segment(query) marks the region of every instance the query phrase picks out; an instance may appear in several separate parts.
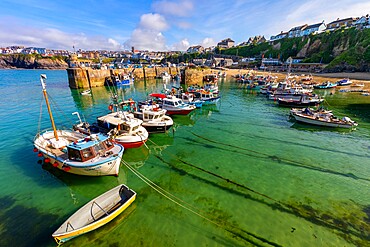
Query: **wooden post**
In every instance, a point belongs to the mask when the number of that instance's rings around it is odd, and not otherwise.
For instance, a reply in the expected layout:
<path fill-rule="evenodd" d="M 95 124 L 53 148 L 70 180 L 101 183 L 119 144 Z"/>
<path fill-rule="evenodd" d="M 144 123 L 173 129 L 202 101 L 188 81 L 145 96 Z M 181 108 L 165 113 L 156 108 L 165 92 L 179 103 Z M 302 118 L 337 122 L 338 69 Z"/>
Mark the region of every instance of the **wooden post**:
<path fill-rule="evenodd" d="M 91 84 L 89 74 L 88 69 L 86 69 L 86 73 L 89 86 L 89 87 L 91 91 Z"/>

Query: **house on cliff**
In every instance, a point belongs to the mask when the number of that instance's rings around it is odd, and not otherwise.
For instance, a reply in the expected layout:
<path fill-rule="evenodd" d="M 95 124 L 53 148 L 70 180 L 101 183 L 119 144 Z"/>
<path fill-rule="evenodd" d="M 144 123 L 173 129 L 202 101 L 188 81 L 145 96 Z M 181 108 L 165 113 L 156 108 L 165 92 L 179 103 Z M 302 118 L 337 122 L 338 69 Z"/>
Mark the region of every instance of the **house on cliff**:
<path fill-rule="evenodd" d="M 367 16 L 363 16 L 355 21 L 353 24 L 356 28 L 360 30 L 364 28 L 370 28 L 370 21 L 369 14 L 365 15 Z"/>
<path fill-rule="evenodd" d="M 229 58 L 214 58 L 210 60 L 207 60 L 207 61 L 206 65 L 210 67 L 229 67 L 233 64 L 233 60 Z"/>
<path fill-rule="evenodd" d="M 351 18 L 339 19 L 339 18 L 335 21 L 329 23 L 327 26 L 326 30 L 329 31 L 334 31 L 342 27 L 348 27 L 346 28 L 353 26 L 353 24 L 359 19 L 357 18 L 349 17 Z"/>
<path fill-rule="evenodd" d="M 233 47 L 235 43 L 235 41 L 231 40 L 233 39 L 228 38 L 223 40 L 217 44 L 217 47 L 221 48 L 225 48 L 225 49 Z"/>
<path fill-rule="evenodd" d="M 264 36 L 258 35 L 257 36 L 251 37 L 248 39 L 247 44 L 248 45 L 253 45 L 260 44 L 266 42 L 266 40 Z"/>
<path fill-rule="evenodd" d="M 272 36 L 270 37 L 270 41 L 273 41 L 282 39 L 288 37 L 288 32 L 285 32 L 281 31 L 281 33 L 274 36 Z"/>
<path fill-rule="evenodd" d="M 308 25 L 306 24 L 299 26 L 293 28 L 288 31 L 288 36 L 289 38 L 300 37 L 304 35 L 304 32 L 303 32 L 306 27 L 308 27 Z"/>
<path fill-rule="evenodd" d="M 193 58 L 192 63 L 199 66 L 203 66 L 206 62 L 206 59 L 202 59 L 198 58 L 199 59 L 194 59 Z"/>
<path fill-rule="evenodd" d="M 303 36 L 307 36 L 311 34 L 315 34 L 323 32 L 326 28 L 324 21 L 320 22 L 322 23 L 319 23 L 311 25 L 306 26 L 302 31 Z"/>
<path fill-rule="evenodd" d="M 204 51 L 204 47 L 200 45 L 195 45 L 197 46 L 192 46 L 187 49 L 187 53 L 203 53 Z"/>

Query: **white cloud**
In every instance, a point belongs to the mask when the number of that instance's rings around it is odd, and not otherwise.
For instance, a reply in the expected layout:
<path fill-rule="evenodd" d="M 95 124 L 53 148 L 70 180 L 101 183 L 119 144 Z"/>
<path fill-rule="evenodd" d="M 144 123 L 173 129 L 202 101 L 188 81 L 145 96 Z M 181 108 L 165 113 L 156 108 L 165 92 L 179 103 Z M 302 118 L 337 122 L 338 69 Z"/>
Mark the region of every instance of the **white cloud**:
<path fill-rule="evenodd" d="M 173 45 L 171 50 L 178 51 L 186 51 L 190 46 L 190 44 L 188 40 L 186 39 L 184 39 L 179 42 L 174 44 Z"/>
<path fill-rule="evenodd" d="M 12 25 L 0 25 L 0 46 L 20 45 L 29 46 L 42 47 L 54 49 L 63 49 L 72 50 L 74 45 L 78 49 L 92 50 L 101 49 L 118 50 L 122 49 L 122 45 L 119 44 L 119 42 L 112 38 L 107 38 L 100 36 L 89 36 L 83 33 L 75 34 L 77 33 L 70 33 L 64 32 L 58 29 L 52 28 L 33 27 L 18 23 L 18 20 L 12 18 Z M 1 19 L 0 22 L 4 23 L 10 19 Z"/>
<path fill-rule="evenodd" d="M 201 44 L 203 47 L 207 48 L 213 46 L 214 46 L 218 43 L 216 42 L 211 38 L 208 38 L 208 37 L 204 39 L 203 40 Z"/>
<path fill-rule="evenodd" d="M 324 20 L 324 23 L 327 24 L 334 21 L 338 18 L 359 17 L 368 13 L 370 8 L 370 1 L 364 1 L 342 0 L 334 1 L 324 0 L 308 0 L 310 1 L 299 2 L 295 2 L 292 5 L 286 4 L 284 9 L 277 5 L 276 8 L 276 13 L 274 17 L 280 21 L 270 24 L 261 26 L 264 30 L 265 38 L 270 38 L 266 35 L 275 35 L 283 31 L 287 31 L 296 26 L 307 24 L 313 24 L 321 22 Z"/>
<path fill-rule="evenodd" d="M 129 47 L 133 47 L 140 50 L 153 50 L 160 51 L 167 50 L 166 44 L 166 40 L 162 33 L 164 31 L 168 29 L 169 27 L 164 17 L 158 14 L 145 14 L 141 16 L 140 21 L 137 28 L 132 32 L 130 39 L 125 42 L 125 46 Z"/>
<path fill-rule="evenodd" d="M 192 13 L 193 9 L 193 4 L 191 1 L 187 0 L 183 0 L 179 2 L 170 1 L 164 0 L 160 1 L 159 1 L 152 4 L 152 9 L 153 7 L 154 11 L 165 15 L 171 15 L 173 16 L 184 17 L 188 16 Z"/>
<path fill-rule="evenodd" d="M 138 28 L 140 29 L 144 29 L 158 31 L 163 31 L 169 28 L 169 26 L 163 16 L 159 14 L 154 14 L 148 13 L 150 14 L 145 14 L 141 16 L 139 26 Z"/>

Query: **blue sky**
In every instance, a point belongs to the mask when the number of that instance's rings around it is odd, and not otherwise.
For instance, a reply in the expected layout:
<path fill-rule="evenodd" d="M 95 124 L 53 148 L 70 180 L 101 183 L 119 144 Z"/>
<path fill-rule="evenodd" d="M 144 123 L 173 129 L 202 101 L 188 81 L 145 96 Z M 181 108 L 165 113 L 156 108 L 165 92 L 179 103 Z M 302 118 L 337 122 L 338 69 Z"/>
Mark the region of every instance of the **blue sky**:
<path fill-rule="evenodd" d="M 189 46 L 196 45 L 211 46 L 226 38 L 231 38 L 238 44 L 255 35 L 263 35 L 267 38 L 298 25 L 318 23 L 324 21 L 328 23 L 338 18 L 359 17 L 370 13 L 370 0 L 364 0 L 270 0 L 176 0 L 164 0 L 152 1 L 136 0 L 132 1 L 124 0 L 66 0 L 62 1 L 38 0 L 0 0 L 0 47 L 19 45 L 72 50 L 74 45 L 76 49 L 91 50 L 99 50 L 103 49 L 116 50 L 130 49 L 133 45 L 135 49 L 160 51 L 173 50 L 186 50 Z"/>

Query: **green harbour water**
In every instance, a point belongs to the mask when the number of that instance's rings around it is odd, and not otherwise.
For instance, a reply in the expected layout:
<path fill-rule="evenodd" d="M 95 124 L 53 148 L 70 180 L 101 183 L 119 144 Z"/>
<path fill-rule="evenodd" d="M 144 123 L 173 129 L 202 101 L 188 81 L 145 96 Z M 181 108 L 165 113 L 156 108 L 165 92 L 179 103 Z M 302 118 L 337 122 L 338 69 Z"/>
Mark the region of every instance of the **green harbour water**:
<path fill-rule="evenodd" d="M 53 111 L 57 126 L 70 128 L 78 119 L 71 114 L 77 110 L 87 121 L 92 122 L 99 116 L 107 113 L 110 100 L 110 88 L 92 88 L 93 96 L 81 96 L 78 90 L 69 89 L 66 71 L 34 70 L 0 70 L 1 137 L 0 178 L 0 246 L 56 246 L 52 234 L 68 217 L 87 202 L 115 186 L 124 183 L 137 192 L 137 200 L 118 217 L 103 227 L 67 242 L 65 246 L 370 246 L 370 98 L 356 93 L 340 93 L 336 91 L 317 91 L 326 98 L 324 105 L 339 117 L 348 116 L 359 124 L 356 130 L 329 129 L 294 123 L 288 119 L 289 109 L 278 107 L 276 102 L 267 100 L 265 96 L 247 91 L 230 79 L 218 82 L 222 98 L 218 105 L 205 107 L 196 110 L 187 116 L 174 116 L 174 129 L 165 134 L 151 134 L 146 147 L 125 150 L 123 159 L 147 178 L 184 201 L 183 205 L 192 205 L 197 215 L 179 206 L 158 193 L 142 181 L 122 163 L 119 177 L 86 177 L 69 174 L 42 163 L 33 150 L 33 139 L 38 129 L 40 120 L 41 129 L 49 128 L 50 124 L 42 94 L 39 79 L 41 72 L 47 75 L 47 88 L 50 99 L 57 106 Z M 142 101 L 148 93 L 161 91 L 164 85 L 159 81 L 138 81 L 130 87 L 117 89 L 120 96 Z M 40 118 L 40 107 L 43 113 Z"/>

